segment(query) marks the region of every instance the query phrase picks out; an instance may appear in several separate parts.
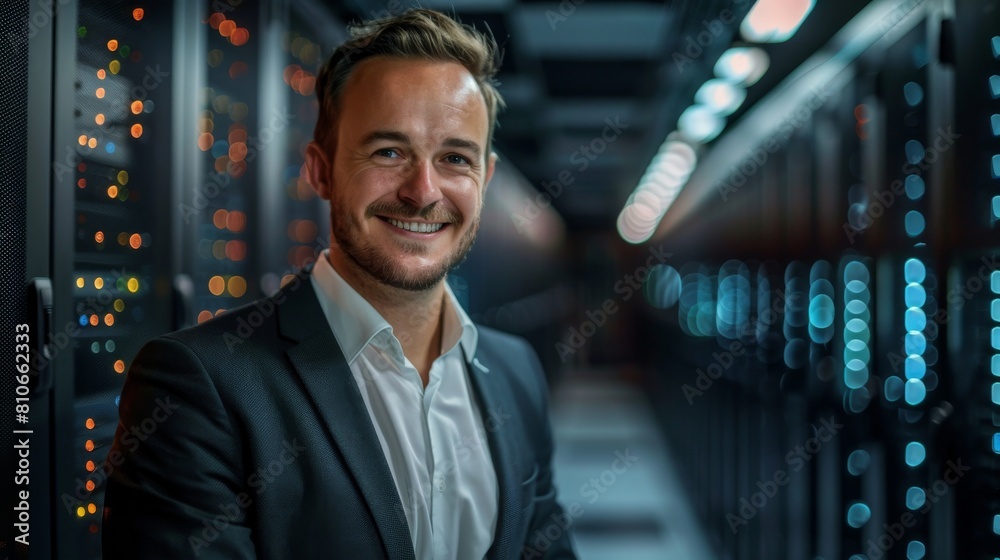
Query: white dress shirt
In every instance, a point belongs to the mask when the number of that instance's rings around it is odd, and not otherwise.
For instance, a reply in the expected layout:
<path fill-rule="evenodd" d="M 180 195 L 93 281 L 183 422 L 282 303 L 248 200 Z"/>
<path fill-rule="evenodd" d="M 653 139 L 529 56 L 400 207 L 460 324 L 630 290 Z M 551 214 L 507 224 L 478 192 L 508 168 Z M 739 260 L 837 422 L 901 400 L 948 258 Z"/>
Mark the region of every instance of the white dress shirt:
<path fill-rule="evenodd" d="M 417 559 L 482 559 L 493 542 L 498 514 L 498 486 L 482 418 L 468 377 L 462 349 L 471 360 L 477 346 L 478 332 L 446 283 L 441 354 L 432 364 L 426 389 L 413 363 L 406 358 L 391 325 L 337 273 L 328 260 L 327 250 L 315 265 L 310 278 L 319 302 L 359 387 L 402 502 Z M 433 328 L 437 319 L 414 323 L 416 329 Z"/>

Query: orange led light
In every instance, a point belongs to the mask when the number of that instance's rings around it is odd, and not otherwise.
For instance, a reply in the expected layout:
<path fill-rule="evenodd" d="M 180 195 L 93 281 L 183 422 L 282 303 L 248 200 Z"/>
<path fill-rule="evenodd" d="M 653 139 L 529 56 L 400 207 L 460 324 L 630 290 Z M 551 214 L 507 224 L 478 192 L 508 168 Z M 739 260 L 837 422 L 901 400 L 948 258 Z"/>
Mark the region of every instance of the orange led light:
<path fill-rule="evenodd" d="M 213 225 L 219 229 L 223 229 L 226 227 L 226 223 L 228 215 L 228 211 L 224 209 L 220 209 L 215 211 L 213 215 Z"/>
<path fill-rule="evenodd" d="M 214 29 L 218 29 L 222 22 L 226 21 L 226 18 L 224 14 L 220 12 L 217 12 L 212 14 L 209 18 L 208 22 L 210 26 Z"/>
<path fill-rule="evenodd" d="M 97 243 L 103 243 L 105 238 L 104 233 L 101 231 L 97 231 L 95 234 L 94 238 Z"/>
<path fill-rule="evenodd" d="M 109 51 L 114 51 L 118 49 L 118 41 L 114 39 L 110 39 L 107 44 L 107 49 L 108 47 Z"/>
<path fill-rule="evenodd" d="M 86 186 L 86 179 L 82 178 L 80 178 L 77 182 L 77 186 L 80 188 L 85 188 Z"/>
<path fill-rule="evenodd" d="M 219 25 L 218 29 L 220 33 L 223 37 L 229 37 L 233 32 L 236 28 L 236 23 L 232 20 L 223 20 Z"/>
<path fill-rule="evenodd" d="M 214 142 L 214 138 L 212 134 L 208 132 L 205 132 L 199 135 L 197 143 L 200 150 L 204 151 L 208 151 L 211 147 Z"/>
<path fill-rule="evenodd" d="M 105 94 L 105 89 L 103 88 L 98 88 L 95 92 L 96 97 L 100 99 L 104 98 Z"/>
<path fill-rule="evenodd" d="M 103 125 L 105 122 L 105 117 L 103 113 L 98 113 L 95 117 L 95 123 L 99 125 Z"/>
<path fill-rule="evenodd" d="M 225 280 L 220 276 L 213 276 L 209 281 L 208 286 L 209 290 L 212 294 L 216 296 L 220 296 L 223 292 L 225 288 Z"/>
<path fill-rule="evenodd" d="M 96 148 L 97 144 L 97 139 L 95 138 L 90 138 L 87 143 L 87 144 L 91 149 Z"/>
<path fill-rule="evenodd" d="M 85 422 L 85 425 L 87 429 L 92 429 L 96 426 L 95 421 L 91 418 L 87 418 Z"/>
<path fill-rule="evenodd" d="M 97 70 L 96 74 L 98 78 L 102 80 L 105 79 L 106 75 L 106 71 L 102 68 Z"/>
<path fill-rule="evenodd" d="M 242 297 L 246 293 L 247 285 L 246 280 L 241 276 L 234 276 L 229 279 L 228 286 L 228 290 L 233 297 Z"/>
<path fill-rule="evenodd" d="M 95 314 L 90 316 L 89 321 L 90 325 L 92 326 L 96 326 L 99 324 L 99 320 L 98 316 Z"/>
<path fill-rule="evenodd" d="M 212 318 L 213 316 L 211 312 L 207 310 L 203 310 L 198 314 L 197 321 L 199 324 L 204 322 Z"/>
<path fill-rule="evenodd" d="M 132 125 L 131 130 L 130 129 L 131 134 L 134 138 L 138 138 L 142 135 L 143 129 L 141 124 L 135 123 L 137 124 Z"/>
<path fill-rule="evenodd" d="M 137 21 L 141 21 L 144 16 L 144 9 L 142 8 L 135 8 L 132 13 L 133 18 Z"/>
<path fill-rule="evenodd" d="M 95 490 L 96 489 L 96 485 L 94 481 L 92 480 L 88 480 L 85 485 L 86 489 L 91 492 Z"/>
<path fill-rule="evenodd" d="M 246 222 L 246 215 L 241 211 L 234 211 L 229 213 L 226 220 L 226 228 L 235 233 L 241 232 L 245 228 Z"/>
<path fill-rule="evenodd" d="M 229 38 L 232 44 L 236 46 L 241 46 L 247 43 L 249 39 L 249 34 L 248 29 L 244 28 L 236 28 L 230 34 Z"/>
<path fill-rule="evenodd" d="M 104 321 L 107 326 L 113 326 L 114 322 L 114 317 L 111 313 L 107 313 L 104 318 Z"/>
<path fill-rule="evenodd" d="M 134 249 L 138 249 L 142 243 L 141 236 L 137 233 L 130 235 L 129 242 L 130 246 Z"/>
<path fill-rule="evenodd" d="M 89 460 L 85 463 L 85 467 L 88 472 L 92 472 L 95 470 L 96 466 L 94 462 L 95 461 Z"/>
<path fill-rule="evenodd" d="M 93 451 L 95 446 L 93 440 L 88 439 L 85 443 L 85 450 L 89 452 Z"/>
<path fill-rule="evenodd" d="M 113 185 L 112 185 L 107 189 L 107 193 L 110 198 L 114 198 L 117 197 L 119 191 L 118 190 L 117 186 Z"/>
<path fill-rule="evenodd" d="M 78 139 L 78 143 L 82 146 L 86 145 L 88 139 L 86 135 L 80 135 Z"/>
<path fill-rule="evenodd" d="M 125 368 L 124 361 L 119 359 L 114 362 L 114 370 L 119 374 L 124 372 Z"/>
<path fill-rule="evenodd" d="M 92 514 L 96 513 L 97 507 L 96 509 L 96 504 L 92 503 L 89 503 L 87 507 L 87 511 L 91 514 Z"/>
<path fill-rule="evenodd" d="M 139 114 L 143 109 L 143 104 L 141 100 L 137 100 L 132 102 L 130 109 L 133 114 Z"/>

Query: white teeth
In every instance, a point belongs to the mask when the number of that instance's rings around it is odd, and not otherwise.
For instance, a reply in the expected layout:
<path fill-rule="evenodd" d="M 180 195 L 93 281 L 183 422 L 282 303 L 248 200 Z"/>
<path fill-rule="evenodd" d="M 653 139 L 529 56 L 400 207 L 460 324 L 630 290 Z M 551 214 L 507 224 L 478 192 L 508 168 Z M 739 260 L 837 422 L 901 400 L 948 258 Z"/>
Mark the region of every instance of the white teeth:
<path fill-rule="evenodd" d="M 402 222 L 391 218 L 387 220 L 394 226 L 410 231 L 421 233 L 432 233 L 437 231 L 442 228 L 444 224 L 440 223 L 418 223 Z"/>

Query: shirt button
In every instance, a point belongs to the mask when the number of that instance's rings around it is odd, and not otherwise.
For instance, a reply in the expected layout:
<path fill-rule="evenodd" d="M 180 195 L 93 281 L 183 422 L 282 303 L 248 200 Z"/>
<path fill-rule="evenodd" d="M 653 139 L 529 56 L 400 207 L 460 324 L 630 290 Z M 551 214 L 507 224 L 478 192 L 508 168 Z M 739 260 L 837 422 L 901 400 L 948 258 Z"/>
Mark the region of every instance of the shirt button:
<path fill-rule="evenodd" d="M 440 492 L 444 492 L 446 485 L 446 484 L 443 478 L 439 478 L 437 482 L 437 488 Z"/>

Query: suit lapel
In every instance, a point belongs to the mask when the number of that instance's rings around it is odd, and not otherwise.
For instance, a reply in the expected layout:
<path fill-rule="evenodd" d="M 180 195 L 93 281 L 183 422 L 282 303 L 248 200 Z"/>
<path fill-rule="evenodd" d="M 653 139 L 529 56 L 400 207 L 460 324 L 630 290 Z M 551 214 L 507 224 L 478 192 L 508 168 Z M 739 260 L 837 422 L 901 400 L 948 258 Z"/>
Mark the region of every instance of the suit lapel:
<path fill-rule="evenodd" d="M 523 506 L 516 466 L 515 448 L 509 435 L 514 429 L 516 403 L 504 378 L 503 364 L 499 359 L 495 359 L 484 346 L 482 337 L 480 337 L 476 353 L 471 360 L 465 357 L 473 388 L 476 394 L 487 436 L 499 488 L 499 498 L 497 526 L 493 543 L 486 557 L 491 560 L 501 560 L 514 557 L 517 553 L 513 539 L 519 523 L 519 514 Z"/>
<path fill-rule="evenodd" d="M 390 559 L 395 560 L 414 560 L 414 550 L 404 511 L 375 430 L 353 375 L 323 314 L 306 270 L 298 276 L 300 282 L 297 287 L 285 290 L 287 298 L 278 308 L 279 327 L 283 335 L 300 342 L 288 350 L 288 354 L 323 422 L 336 444 L 368 504 Z"/>

